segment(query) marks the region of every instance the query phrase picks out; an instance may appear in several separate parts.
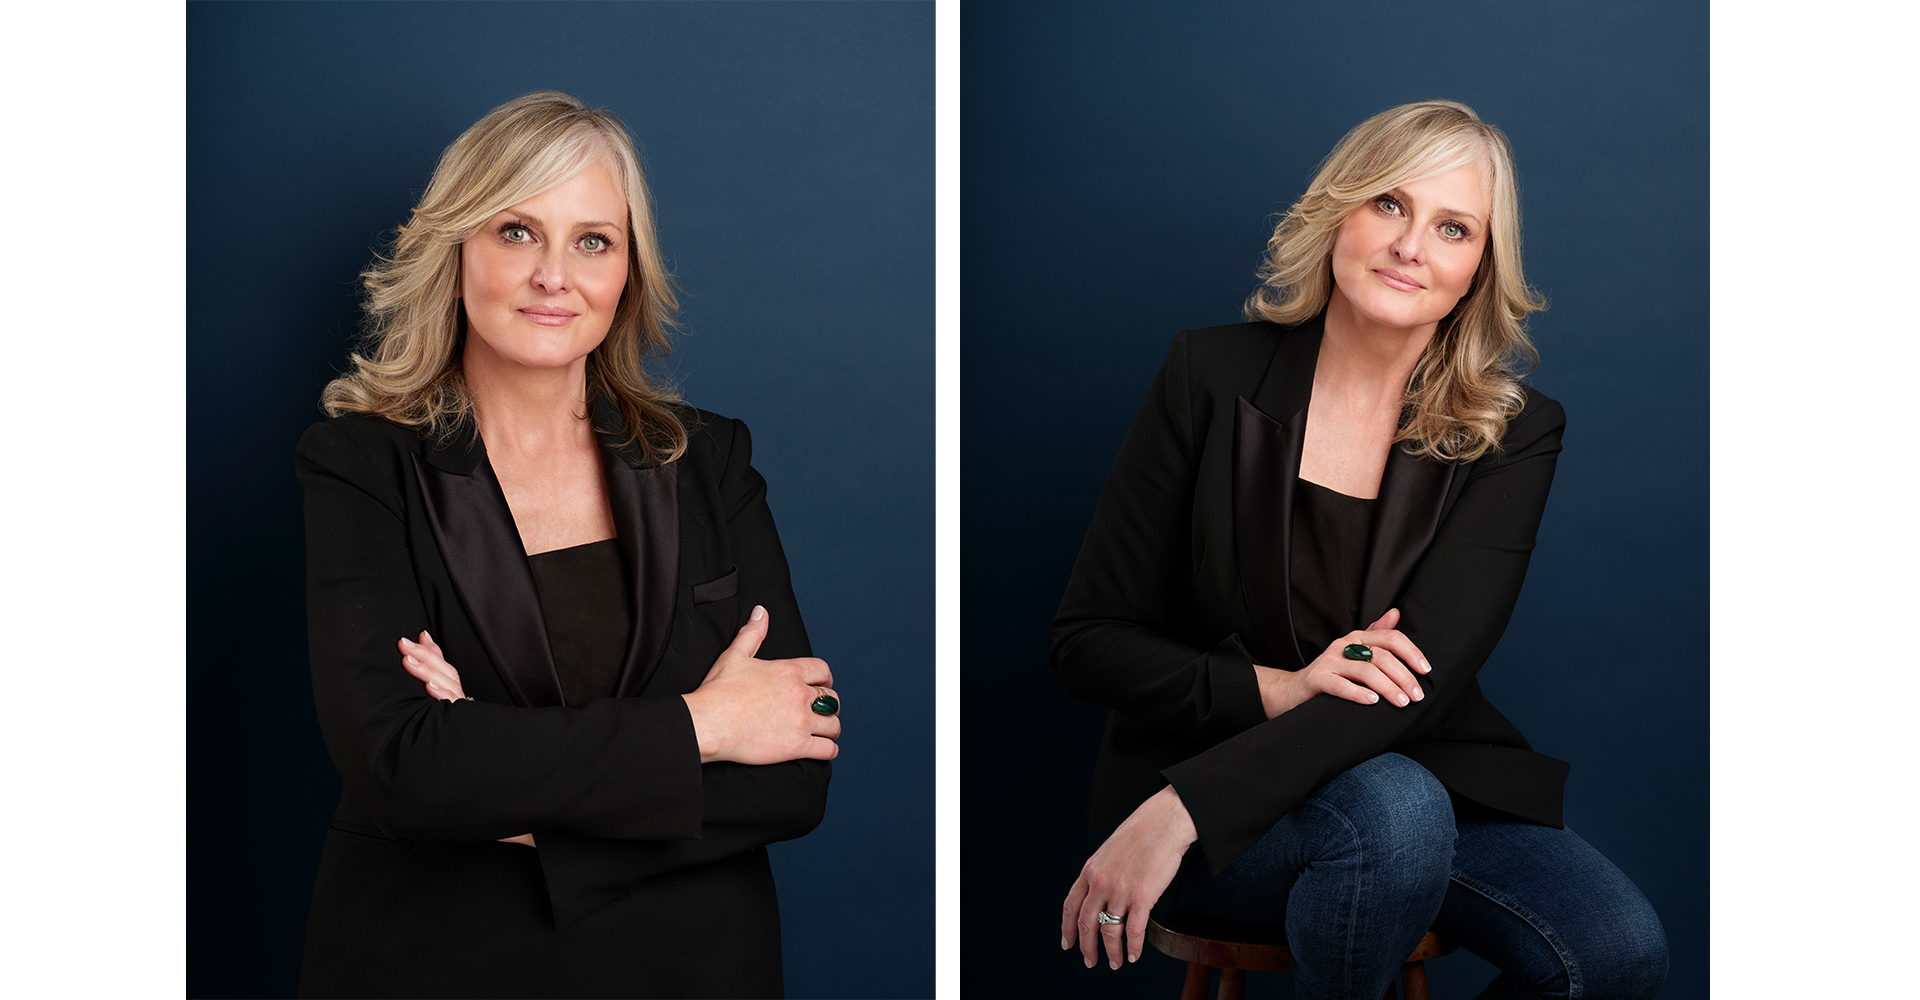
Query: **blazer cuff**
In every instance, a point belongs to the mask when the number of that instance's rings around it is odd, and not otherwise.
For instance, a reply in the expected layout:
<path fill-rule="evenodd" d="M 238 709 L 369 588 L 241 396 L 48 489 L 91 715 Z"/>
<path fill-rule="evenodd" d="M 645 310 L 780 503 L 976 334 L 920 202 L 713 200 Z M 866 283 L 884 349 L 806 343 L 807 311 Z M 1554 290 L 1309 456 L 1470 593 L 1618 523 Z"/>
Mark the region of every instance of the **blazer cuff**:
<path fill-rule="evenodd" d="M 632 839 L 613 839 L 561 829 L 535 831 L 536 848 L 557 929 L 564 929 L 626 896 L 640 879 L 670 868 L 673 846 L 702 838 L 704 810 L 703 772 L 691 716 L 681 696 L 634 699 L 632 711 L 640 717 L 626 720 L 627 724 L 647 733 L 651 752 L 646 760 L 634 762 L 634 777 L 646 785 L 646 806 L 628 826 L 639 835 Z"/>
<path fill-rule="evenodd" d="M 1215 701 L 1207 715 L 1218 720 L 1219 728 L 1213 729 L 1211 740 L 1219 740 L 1229 738 L 1266 721 L 1252 656 L 1236 633 L 1228 636 L 1208 652 L 1206 665 L 1209 689 Z"/>

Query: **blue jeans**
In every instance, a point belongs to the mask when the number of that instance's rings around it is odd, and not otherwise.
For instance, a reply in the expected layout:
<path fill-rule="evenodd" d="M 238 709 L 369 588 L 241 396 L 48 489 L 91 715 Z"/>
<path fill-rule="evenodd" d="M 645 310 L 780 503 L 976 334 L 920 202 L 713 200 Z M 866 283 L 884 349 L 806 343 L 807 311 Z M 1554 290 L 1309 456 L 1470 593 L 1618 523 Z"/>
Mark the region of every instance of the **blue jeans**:
<path fill-rule="evenodd" d="M 1481 998 L 1584 997 L 1629 1000 L 1654 996 L 1667 972 L 1665 931 L 1652 908 L 1628 878 L 1573 832 L 1486 816 L 1456 814 L 1445 788 L 1430 773 L 1404 756 L 1389 753 L 1360 764 L 1317 789 L 1217 877 L 1185 880 L 1176 899 L 1180 907 L 1212 917 L 1255 922 L 1285 921 L 1295 969 L 1295 992 L 1299 997 L 1372 999 L 1381 996 L 1401 963 L 1430 927 L 1503 970 Z"/>

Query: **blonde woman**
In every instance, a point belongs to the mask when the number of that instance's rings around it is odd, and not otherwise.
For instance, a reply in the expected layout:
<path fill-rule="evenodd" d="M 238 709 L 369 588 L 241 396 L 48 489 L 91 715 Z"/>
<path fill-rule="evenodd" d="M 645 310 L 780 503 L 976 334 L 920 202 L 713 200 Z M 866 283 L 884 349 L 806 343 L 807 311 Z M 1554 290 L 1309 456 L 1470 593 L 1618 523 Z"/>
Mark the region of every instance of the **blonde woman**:
<path fill-rule="evenodd" d="M 1276 229 L 1246 323 L 1179 334 L 1117 457 L 1055 621 L 1054 667 L 1072 694 L 1111 708 L 1089 815 L 1097 833 L 1110 831 L 1071 887 L 1063 908 L 1061 944 L 1094 965 L 1102 944 L 1111 967 L 1139 957 L 1150 911 L 1160 902 L 1167 918 L 1284 922 L 1301 997 L 1379 997 L 1414 944 L 1433 927 L 1503 970 L 1482 996 L 1652 997 L 1666 972 L 1665 935 L 1635 885 L 1560 821 L 1566 764 L 1538 754 L 1481 694 L 1474 675 L 1500 638 L 1518 596 L 1561 446 L 1563 410 L 1515 377 L 1531 349 L 1522 321 L 1544 305 L 1522 278 L 1516 174 L 1504 134 L 1455 102 L 1429 101 L 1386 110 L 1347 134 Z"/>
<path fill-rule="evenodd" d="M 744 424 L 688 407 L 647 375 L 645 357 L 665 351 L 675 300 L 655 239 L 647 190 L 631 140 L 615 117 L 562 94 L 541 91 L 497 107 L 449 146 L 391 253 L 366 272 L 369 346 L 322 397 L 332 419 L 307 431 L 296 454 L 308 532 L 310 654 L 318 714 L 344 789 L 315 885 L 300 990 L 310 996 L 773 996 L 781 993 L 778 909 L 764 845 L 808 833 L 820 820 L 840 728 L 830 669 L 811 654 Z"/>

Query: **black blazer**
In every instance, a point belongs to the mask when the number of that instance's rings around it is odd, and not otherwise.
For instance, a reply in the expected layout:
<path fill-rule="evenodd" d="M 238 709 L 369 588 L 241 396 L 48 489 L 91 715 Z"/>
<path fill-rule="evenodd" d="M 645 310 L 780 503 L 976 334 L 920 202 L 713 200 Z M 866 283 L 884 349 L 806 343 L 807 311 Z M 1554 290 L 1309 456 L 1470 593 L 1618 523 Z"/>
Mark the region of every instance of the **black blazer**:
<path fill-rule="evenodd" d="M 1110 473 L 1054 624 L 1053 665 L 1071 694 L 1112 708 L 1097 766 L 1088 820 L 1096 833 L 1111 827 L 1160 787 L 1173 783 L 1194 820 L 1207 867 L 1216 875 L 1317 786 L 1379 753 L 1398 751 L 1426 766 L 1455 794 L 1515 817 L 1558 827 L 1566 764 L 1539 754 L 1483 697 L 1474 676 L 1499 639 L 1518 596 L 1560 448 L 1564 415 L 1559 405 L 1528 388 L 1525 409 L 1510 422 L 1500 451 L 1464 467 L 1413 458 L 1397 446 L 1389 456 L 1376 506 L 1356 629 L 1399 606 L 1403 630 L 1434 668 L 1419 680 L 1428 697 L 1405 708 L 1318 696 L 1270 721 L 1265 718 L 1251 665 L 1303 669 L 1287 606 L 1292 507 L 1322 326 L 1318 318 L 1292 328 L 1253 322 L 1177 335 Z"/>
<path fill-rule="evenodd" d="M 621 546 L 634 583 L 634 631 L 614 695 L 580 707 L 564 707 L 530 570 L 508 506 L 478 437 L 470 431 L 442 447 L 377 417 L 352 415 L 317 424 L 300 439 L 295 468 L 305 493 L 311 664 L 319 722 L 344 786 L 315 891 L 302 989 L 318 992 L 454 990 L 446 954 L 401 956 L 379 975 L 423 974 L 410 988 L 365 973 L 368 963 L 455 908 L 494 905 L 491 897 L 451 900 L 476 882 L 474 865 L 536 865 L 524 928 L 560 936 L 611 908 L 660 917 L 660 906 L 688 900 L 743 925 L 772 926 L 772 984 L 778 985 L 778 927 L 762 845 L 803 835 L 822 819 L 831 765 L 811 759 L 767 766 L 701 762 L 683 694 L 695 689 L 757 603 L 772 616 L 761 658 L 808 656 L 810 649 L 744 423 L 688 408 L 689 447 L 681 460 L 654 467 L 602 436 L 607 483 Z M 396 639 L 431 631 L 475 702 L 437 702 L 400 666 Z M 496 938 L 483 926 L 468 950 L 483 961 L 527 942 Z M 644 984 L 649 963 L 672 961 L 630 941 L 625 947 Z M 693 936 L 724 931 L 682 912 L 672 930 Z M 532 831 L 538 849 L 493 842 Z M 765 962 L 764 954 L 728 949 L 737 962 Z M 595 411 L 601 427 L 613 422 L 604 404 Z"/>

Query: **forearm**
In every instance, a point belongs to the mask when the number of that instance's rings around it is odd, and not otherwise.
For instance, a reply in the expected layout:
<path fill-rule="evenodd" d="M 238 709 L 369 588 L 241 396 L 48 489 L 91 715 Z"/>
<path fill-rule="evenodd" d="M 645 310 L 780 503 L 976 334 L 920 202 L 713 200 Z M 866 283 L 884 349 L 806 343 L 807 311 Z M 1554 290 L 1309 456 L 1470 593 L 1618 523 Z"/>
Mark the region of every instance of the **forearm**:
<path fill-rule="evenodd" d="M 1151 727 L 1209 742 L 1225 739 L 1265 719 L 1252 659 L 1236 636 L 1230 636 L 1210 648 L 1199 648 L 1171 639 L 1154 629 L 1116 622 L 1056 628 L 1054 667 L 1069 695 L 1121 712 Z"/>
<path fill-rule="evenodd" d="M 537 833 L 542 869 L 561 927 L 624 895 L 636 884 L 645 879 L 714 862 L 810 832 L 822 820 L 832 765 L 811 760 L 759 766 L 719 763 L 702 766 L 707 814 L 697 840 L 634 840 L 597 837 L 566 831 Z"/>
<path fill-rule="evenodd" d="M 329 725 L 329 744 L 349 791 L 375 823 L 398 840 L 486 841 L 534 831 L 565 830 L 598 836 L 641 839 L 690 839 L 700 837 L 705 784 L 690 719 L 678 698 L 602 699 L 582 708 L 523 708 L 479 702 L 438 702 L 422 698 L 409 709 L 398 709 L 390 724 Z"/>
<path fill-rule="evenodd" d="M 1208 866 L 1216 873 L 1316 788 L 1354 766 L 1430 733 L 1478 689 L 1470 676 L 1457 676 L 1439 684 L 1425 676 L 1417 678 L 1427 697 L 1405 707 L 1384 703 L 1365 705 L 1323 693 L 1310 697 L 1275 717 L 1161 772 L 1180 794 L 1194 820 Z"/>

